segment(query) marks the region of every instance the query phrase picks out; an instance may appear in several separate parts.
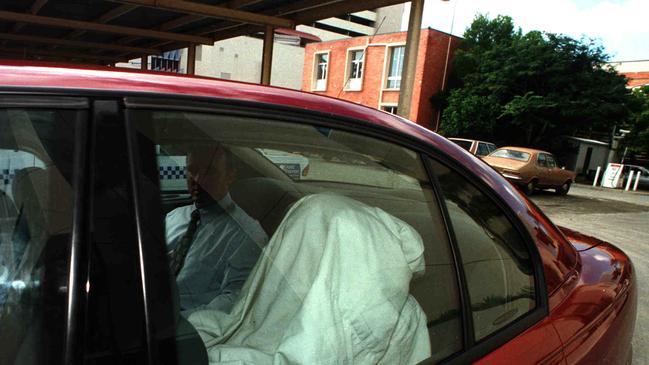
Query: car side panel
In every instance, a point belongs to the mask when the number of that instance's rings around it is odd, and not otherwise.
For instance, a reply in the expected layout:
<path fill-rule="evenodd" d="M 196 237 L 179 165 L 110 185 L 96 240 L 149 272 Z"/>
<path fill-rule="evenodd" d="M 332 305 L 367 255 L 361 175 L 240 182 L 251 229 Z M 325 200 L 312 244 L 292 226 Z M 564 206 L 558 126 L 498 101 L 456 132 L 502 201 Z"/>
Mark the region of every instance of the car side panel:
<path fill-rule="evenodd" d="M 532 364 L 541 363 L 551 365 L 567 364 L 566 363 L 562 349 L 562 343 L 550 319 L 547 316 L 545 319 L 502 346 L 476 362 L 476 364 L 485 365 L 492 365 L 523 363 Z"/>
<path fill-rule="evenodd" d="M 597 246 L 580 252 L 581 265 L 567 297 L 551 312 L 550 317 L 564 345 L 564 351 L 568 364 L 625 364 L 629 353 L 635 318 L 637 303 L 637 290 L 634 271 L 630 260 L 624 253 L 612 245 L 600 242 Z"/>

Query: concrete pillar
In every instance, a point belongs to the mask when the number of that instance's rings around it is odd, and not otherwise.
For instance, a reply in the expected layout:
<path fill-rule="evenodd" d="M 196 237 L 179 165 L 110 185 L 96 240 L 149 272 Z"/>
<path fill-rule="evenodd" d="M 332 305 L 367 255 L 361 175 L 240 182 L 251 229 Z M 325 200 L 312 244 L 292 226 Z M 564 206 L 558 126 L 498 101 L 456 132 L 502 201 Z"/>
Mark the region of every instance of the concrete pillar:
<path fill-rule="evenodd" d="M 397 114 L 405 118 L 410 118 L 411 103 L 413 94 L 417 59 L 419 45 L 421 24 L 424 5 L 424 0 L 412 0 L 411 5 L 408 30 L 405 49 L 404 64 L 402 72 L 401 86 L 400 91 Z"/>
<path fill-rule="evenodd" d="M 148 56 L 144 56 L 142 57 L 141 58 L 141 69 L 143 70 L 147 70 L 148 68 Z"/>
<path fill-rule="evenodd" d="M 272 63 L 272 59 L 274 36 L 274 28 L 268 24 L 266 27 L 264 39 L 263 50 L 261 80 L 261 85 L 270 85 L 271 77 Z"/>
<path fill-rule="evenodd" d="M 196 49 L 196 45 L 191 43 L 188 47 L 187 64 L 186 74 L 190 75 L 194 75 L 195 73 L 195 69 Z"/>

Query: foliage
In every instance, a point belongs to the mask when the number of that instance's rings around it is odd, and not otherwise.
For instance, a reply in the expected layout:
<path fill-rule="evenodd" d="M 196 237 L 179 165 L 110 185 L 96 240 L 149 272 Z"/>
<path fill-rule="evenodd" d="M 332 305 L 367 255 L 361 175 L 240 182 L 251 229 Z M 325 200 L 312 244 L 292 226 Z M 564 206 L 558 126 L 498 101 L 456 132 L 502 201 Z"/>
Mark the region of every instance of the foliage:
<path fill-rule="evenodd" d="M 649 154 L 649 86 L 644 86 L 634 90 L 633 89 L 631 106 L 632 112 L 628 122 L 623 128 L 630 130 L 630 133 L 626 135 L 622 141 L 624 146 L 629 148 L 629 152 L 634 153 L 642 153 Z"/>
<path fill-rule="evenodd" d="M 501 16 L 491 19 L 479 14 L 465 33 L 463 47 L 456 52 L 453 62 L 454 76 L 458 85 L 449 92 L 447 101 L 448 107 L 444 110 L 441 128 L 442 133 L 449 136 L 461 136 L 492 140 L 498 143 L 538 146 L 556 136 L 573 134 L 578 131 L 610 130 L 614 123 L 624 120 L 628 116 L 626 80 L 605 64 L 608 58 L 601 47 L 592 41 L 576 40 L 566 36 L 536 31 L 523 34 L 520 28 L 516 30 L 511 17 Z"/>

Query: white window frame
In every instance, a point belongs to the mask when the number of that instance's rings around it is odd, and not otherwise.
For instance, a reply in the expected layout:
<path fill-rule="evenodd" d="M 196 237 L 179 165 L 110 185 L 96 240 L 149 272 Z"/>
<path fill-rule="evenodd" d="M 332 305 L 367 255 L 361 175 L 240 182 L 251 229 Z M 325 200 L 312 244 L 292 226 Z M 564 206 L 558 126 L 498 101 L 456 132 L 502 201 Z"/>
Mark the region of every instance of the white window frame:
<path fill-rule="evenodd" d="M 400 90 L 400 87 L 396 88 L 389 88 L 388 84 L 390 80 L 402 80 L 403 74 L 403 69 L 404 65 L 402 63 L 401 71 L 401 75 L 397 77 L 390 77 L 389 75 L 391 63 L 393 49 L 399 47 L 404 47 L 404 62 L 405 60 L 405 43 L 401 42 L 399 43 L 387 44 L 387 52 L 385 53 L 384 68 L 384 74 L 382 88 L 383 90 L 392 91 L 396 91 Z"/>
<path fill-rule="evenodd" d="M 345 76 L 344 79 L 345 80 L 344 89 L 346 91 L 362 91 L 363 80 L 365 73 L 365 68 L 367 51 L 367 47 L 363 46 L 361 47 L 356 47 L 348 48 L 346 52 Z M 350 74 L 352 67 L 352 62 L 353 62 L 351 57 L 352 53 L 357 51 L 363 51 L 363 56 L 361 60 L 360 74 L 361 72 L 360 78 L 351 78 Z"/>
<path fill-rule="evenodd" d="M 385 107 L 393 107 L 398 108 L 398 104 L 396 103 L 381 103 L 379 106 L 379 110 L 390 113 L 392 114 L 392 113 L 383 109 Z M 397 114 L 395 113 L 394 113 L 395 115 Z"/>
<path fill-rule="evenodd" d="M 311 91 L 326 91 L 328 82 L 329 71 L 329 67 L 331 62 L 331 58 L 330 51 L 328 50 L 326 51 L 319 51 L 314 53 L 314 57 L 313 61 Z M 325 79 L 317 79 L 318 69 L 319 64 L 318 59 L 319 56 L 326 54 L 327 56 L 327 60 L 325 74 Z"/>

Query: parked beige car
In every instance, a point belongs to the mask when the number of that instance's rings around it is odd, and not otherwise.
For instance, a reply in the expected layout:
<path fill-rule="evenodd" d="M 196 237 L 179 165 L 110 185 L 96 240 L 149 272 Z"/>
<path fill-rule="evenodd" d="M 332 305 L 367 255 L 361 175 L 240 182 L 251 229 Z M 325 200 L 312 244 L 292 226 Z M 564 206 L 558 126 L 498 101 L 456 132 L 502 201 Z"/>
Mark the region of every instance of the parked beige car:
<path fill-rule="evenodd" d="M 563 167 L 558 166 L 555 157 L 550 153 L 544 151 L 526 148 L 516 147 L 501 147 L 482 159 L 493 167 L 511 182 L 522 187 L 527 194 L 531 194 L 537 189 L 553 188 L 559 196 L 567 194 L 576 176 L 575 172 L 567 170 Z"/>

